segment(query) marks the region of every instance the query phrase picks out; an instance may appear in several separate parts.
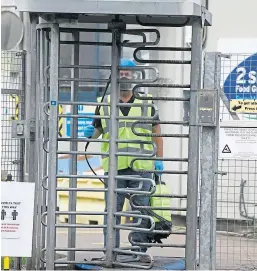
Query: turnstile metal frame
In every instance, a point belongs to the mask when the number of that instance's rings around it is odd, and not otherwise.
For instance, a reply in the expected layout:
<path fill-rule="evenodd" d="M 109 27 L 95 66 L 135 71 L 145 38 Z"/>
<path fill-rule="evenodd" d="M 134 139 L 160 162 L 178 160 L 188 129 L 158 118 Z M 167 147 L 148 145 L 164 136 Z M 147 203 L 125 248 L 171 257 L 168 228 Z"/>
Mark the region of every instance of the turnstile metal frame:
<path fill-rule="evenodd" d="M 176 24 L 185 26 L 186 25 L 192 25 L 195 18 L 201 19 L 203 25 L 210 26 L 212 23 L 212 17 L 210 12 L 204 7 L 192 2 L 180 1 L 178 0 L 174 1 L 164 0 L 156 1 L 148 0 L 144 1 L 134 0 L 130 1 L 108 0 L 86 0 L 88 1 L 80 0 L 73 1 L 69 0 L 42 1 L 38 0 L 21 0 L 17 2 L 17 9 L 22 12 L 28 12 L 38 14 L 45 18 L 50 18 L 54 16 L 56 23 L 56 19 L 66 19 L 69 21 L 74 20 L 80 23 L 91 22 L 100 23 L 108 23 L 118 14 L 123 22 L 127 24 L 138 24 L 141 19 L 142 23 L 146 19 L 145 24 L 165 24 L 168 26 L 172 24 L 175 26 Z"/>
<path fill-rule="evenodd" d="M 59 30 L 60 24 L 71 20 L 75 24 L 74 30 L 77 23 L 93 22 L 114 24 L 113 33 L 113 44 L 120 29 L 115 28 L 116 18 L 118 13 L 118 19 L 126 24 L 136 24 L 139 22 L 143 25 L 162 26 L 171 27 L 192 25 L 192 40 L 191 77 L 190 75 L 191 93 L 190 106 L 192 109 L 189 122 L 190 129 L 189 144 L 189 154 L 188 159 L 189 163 L 188 174 L 190 181 L 190 185 L 188 185 L 187 212 L 187 242 L 186 246 L 191 249 L 186 249 L 186 268 L 191 270 L 196 268 L 197 218 L 198 182 L 199 178 L 200 148 L 199 142 L 200 138 L 200 128 L 198 124 L 198 117 L 196 108 L 198 99 L 197 93 L 201 88 L 202 50 L 202 30 L 205 25 L 211 25 L 211 15 L 205 8 L 193 3 L 162 1 L 155 2 L 151 1 L 87 1 L 85 6 L 85 1 L 79 0 L 75 5 L 73 1 L 57 1 L 51 2 L 45 1 L 26 1 L 24 0 L 19 2 L 18 9 L 24 12 L 28 12 L 32 15 L 33 21 L 33 25 L 32 32 L 36 30 L 35 24 L 38 14 L 47 21 L 48 26 L 50 30 L 51 46 L 49 49 L 52 56 L 50 60 L 51 71 L 50 72 L 50 105 L 53 109 L 58 103 L 58 69 L 59 45 L 60 41 Z M 48 204 L 56 207 L 56 200 L 55 196 L 56 190 L 56 152 L 57 145 L 56 136 L 58 112 L 54 109 L 50 110 L 49 127 L 49 136 L 51 148 L 49 155 L 49 159 L 51 164 L 48 168 Z M 55 253 L 55 230 L 52 229 L 47 231 L 48 246 L 51 248 L 46 251 L 47 258 L 46 269 L 54 269 L 55 263 L 54 255 Z M 118 53 L 119 49 L 114 45 L 113 50 L 116 60 L 112 64 L 112 69 L 114 73 L 118 64 Z M 56 217 L 56 210 L 48 208 L 48 221 L 54 222 Z M 114 244 L 112 244 L 107 254 L 110 266 L 111 253 L 113 253 Z M 41 50 L 40 47 L 36 48 L 36 44 L 32 44 L 32 50 Z M 115 121 L 115 110 L 110 117 Z M 117 101 L 112 101 L 112 106 L 117 106 Z M 115 179 L 115 170 L 110 176 Z M 115 153 L 109 158 L 115 160 Z M 71 210 L 70 215 L 75 222 L 73 214 Z M 37 29 L 44 28 L 42 23 Z M 39 40 L 43 41 L 42 36 L 38 36 Z M 115 78 L 112 81 L 114 85 L 117 79 Z M 113 127 L 113 132 L 115 132 L 117 127 Z M 72 151 L 76 151 L 75 144 Z M 112 224 L 110 216 L 108 222 Z M 112 149 L 117 149 L 113 144 Z M 43 86 L 37 86 L 37 90 Z M 54 223 L 53 228 L 57 227 Z M 77 115 L 74 110 L 73 114 Z M 76 252 L 72 250 L 69 252 Z"/>

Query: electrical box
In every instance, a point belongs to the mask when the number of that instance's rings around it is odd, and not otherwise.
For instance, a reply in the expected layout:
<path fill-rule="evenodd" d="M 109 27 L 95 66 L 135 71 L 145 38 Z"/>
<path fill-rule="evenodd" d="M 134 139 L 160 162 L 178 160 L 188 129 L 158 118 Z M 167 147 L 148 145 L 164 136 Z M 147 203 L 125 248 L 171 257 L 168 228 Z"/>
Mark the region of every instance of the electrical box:
<path fill-rule="evenodd" d="M 198 125 L 203 126 L 216 126 L 217 124 L 217 107 L 218 91 L 216 90 L 201 90 L 197 92 L 198 97 L 197 98 L 197 108 L 198 106 L 197 112 L 198 114 L 197 119 Z"/>

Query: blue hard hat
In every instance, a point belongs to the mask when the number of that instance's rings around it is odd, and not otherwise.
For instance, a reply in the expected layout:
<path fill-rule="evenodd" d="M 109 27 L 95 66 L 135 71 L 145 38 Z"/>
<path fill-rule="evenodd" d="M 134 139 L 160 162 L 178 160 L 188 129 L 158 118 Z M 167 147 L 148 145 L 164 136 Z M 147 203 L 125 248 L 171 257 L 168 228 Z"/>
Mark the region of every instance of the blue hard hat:
<path fill-rule="evenodd" d="M 135 65 L 134 61 L 131 60 L 126 58 L 122 58 L 120 61 L 120 67 L 136 67 L 136 63 Z"/>

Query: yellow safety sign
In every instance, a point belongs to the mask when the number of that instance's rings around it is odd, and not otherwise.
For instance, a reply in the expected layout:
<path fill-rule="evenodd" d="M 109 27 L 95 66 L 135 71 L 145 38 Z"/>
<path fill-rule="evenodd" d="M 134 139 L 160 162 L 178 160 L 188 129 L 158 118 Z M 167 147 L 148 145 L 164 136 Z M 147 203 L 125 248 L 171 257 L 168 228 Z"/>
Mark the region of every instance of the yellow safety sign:
<path fill-rule="evenodd" d="M 238 100 L 232 99 L 234 100 L 230 100 L 230 112 L 243 113 L 257 113 L 257 100 L 244 100 L 242 99 Z"/>
<path fill-rule="evenodd" d="M 19 97 L 20 96 L 16 95 L 12 94 L 14 95 L 10 95 L 10 99 L 11 101 L 15 101 L 15 115 L 11 116 L 11 120 L 19 120 Z"/>
<path fill-rule="evenodd" d="M 61 116 L 58 121 L 58 135 L 59 137 L 63 137 L 63 119 Z M 63 114 L 63 109 L 62 105 L 59 105 L 58 108 L 58 112 L 59 114 Z"/>
<path fill-rule="evenodd" d="M 58 122 L 58 135 L 59 137 L 63 137 L 63 118 L 61 117 L 59 117 Z M 63 107 L 64 106 L 60 105 L 58 107 L 58 114 L 63 114 Z M 48 106 L 48 110 L 50 110 L 50 106 Z"/>

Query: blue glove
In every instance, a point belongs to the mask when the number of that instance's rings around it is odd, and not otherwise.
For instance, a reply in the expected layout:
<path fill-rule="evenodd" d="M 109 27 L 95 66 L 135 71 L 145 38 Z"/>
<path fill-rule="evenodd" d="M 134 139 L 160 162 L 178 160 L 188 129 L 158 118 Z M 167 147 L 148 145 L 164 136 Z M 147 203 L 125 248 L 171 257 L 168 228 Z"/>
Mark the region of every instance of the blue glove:
<path fill-rule="evenodd" d="M 163 171 L 162 170 L 164 169 L 163 162 L 164 161 L 157 161 L 159 160 L 155 161 L 155 170 Z M 161 175 L 163 174 L 161 173 L 155 173 L 160 176 Z"/>
<path fill-rule="evenodd" d="M 84 132 L 86 137 L 88 138 L 93 136 L 95 127 L 92 125 L 90 125 L 85 128 L 85 132 Z"/>

